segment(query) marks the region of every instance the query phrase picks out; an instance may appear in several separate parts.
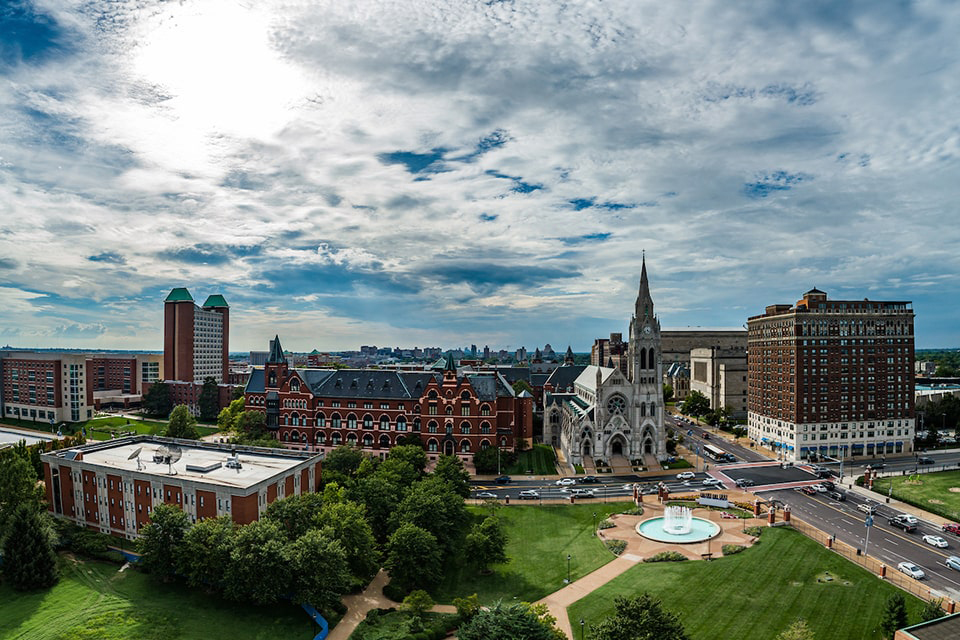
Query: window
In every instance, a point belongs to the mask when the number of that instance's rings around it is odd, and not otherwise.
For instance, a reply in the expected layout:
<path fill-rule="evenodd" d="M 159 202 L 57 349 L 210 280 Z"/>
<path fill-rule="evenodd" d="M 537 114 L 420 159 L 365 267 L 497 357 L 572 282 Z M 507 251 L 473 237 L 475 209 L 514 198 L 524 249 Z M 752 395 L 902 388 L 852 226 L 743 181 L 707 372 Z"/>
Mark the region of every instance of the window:
<path fill-rule="evenodd" d="M 481 416 L 489 416 L 490 414 L 490 406 L 485 404 L 481 406 L 480 413 Z"/>
<path fill-rule="evenodd" d="M 369 414 L 365 414 L 363 418 L 363 429 L 373 429 L 373 417 Z"/>
<path fill-rule="evenodd" d="M 382 415 L 379 421 L 379 430 L 389 430 L 390 426 L 388 416 Z"/>
<path fill-rule="evenodd" d="M 347 418 L 347 429 L 357 429 L 357 419 L 355 414 L 350 413 Z"/>

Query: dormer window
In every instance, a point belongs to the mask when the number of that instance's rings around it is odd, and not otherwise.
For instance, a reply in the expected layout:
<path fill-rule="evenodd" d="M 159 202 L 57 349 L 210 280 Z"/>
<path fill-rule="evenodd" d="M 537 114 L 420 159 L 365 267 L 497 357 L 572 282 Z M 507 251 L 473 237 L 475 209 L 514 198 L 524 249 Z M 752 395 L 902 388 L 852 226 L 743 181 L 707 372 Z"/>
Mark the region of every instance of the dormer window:
<path fill-rule="evenodd" d="M 290 385 L 290 391 L 294 393 L 298 393 L 300 390 L 300 384 L 298 379 L 292 379 Z"/>

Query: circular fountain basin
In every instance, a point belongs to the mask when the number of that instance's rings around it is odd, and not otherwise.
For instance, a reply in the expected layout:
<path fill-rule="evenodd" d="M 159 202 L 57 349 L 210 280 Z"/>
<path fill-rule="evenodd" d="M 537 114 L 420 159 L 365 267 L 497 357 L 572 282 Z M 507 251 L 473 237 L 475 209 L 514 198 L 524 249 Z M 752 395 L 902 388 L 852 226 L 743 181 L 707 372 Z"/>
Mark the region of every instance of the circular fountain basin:
<path fill-rule="evenodd" d="M 711 521 L 695 517 L 690 520 L 690 530 L 685 533 L 671 533 L 664 529 L 665 517 L 657 517 L 643 521 L 636 526 L 636 531 L 642 536 L 656 541 L 672 543 L 691 543 L 700 542 L 711 538 L 720 533 L 720 526 Z"/>

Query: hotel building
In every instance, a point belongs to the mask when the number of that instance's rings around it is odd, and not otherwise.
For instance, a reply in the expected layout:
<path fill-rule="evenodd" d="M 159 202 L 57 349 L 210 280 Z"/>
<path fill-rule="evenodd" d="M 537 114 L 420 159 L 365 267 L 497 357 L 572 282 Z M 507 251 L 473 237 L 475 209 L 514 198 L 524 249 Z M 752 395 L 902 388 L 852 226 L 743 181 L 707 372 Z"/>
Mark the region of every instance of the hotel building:
<path fill-rule="evenodd" d="M 765 313 L 748 319 L 748 436 L 759 445 L 770 448 L 789 461 L 824 455 L 831 457 L 876 457 L 912 453 L 915 424 L 913 378 L 914 344 L 914 315 L 910 301 L 830 300 L 824 292 L 812 288 L 795 305 L 781 304 L 767 306 Z"/>

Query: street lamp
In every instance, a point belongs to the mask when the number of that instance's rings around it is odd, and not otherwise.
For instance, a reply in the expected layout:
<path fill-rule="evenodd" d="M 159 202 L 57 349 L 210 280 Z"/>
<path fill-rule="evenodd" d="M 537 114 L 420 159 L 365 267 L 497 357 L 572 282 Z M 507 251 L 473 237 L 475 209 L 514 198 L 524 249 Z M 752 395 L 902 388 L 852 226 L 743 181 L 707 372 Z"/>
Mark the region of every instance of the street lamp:
<path fill-rule="evenodd" d="M 595 511 L 593 514 L 593 528 L 592 535 L 596 535 L 597 528 L 596 517 L 597 519 L 597 514 Z"/>
<path fill-rule="evenodd" d="M 571 555 L 569 554 L 568 553 L 566 557 L 567 561 L 567 577 L 565 581 L 566 585 L 570 583 L 570 567 Z"/>
<path fill-rule="evenodd" d="M 584 632 L 585 620 L 582 618 L 579 620 L 581 629 L 580 640 L 584 640 Z"/>

